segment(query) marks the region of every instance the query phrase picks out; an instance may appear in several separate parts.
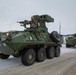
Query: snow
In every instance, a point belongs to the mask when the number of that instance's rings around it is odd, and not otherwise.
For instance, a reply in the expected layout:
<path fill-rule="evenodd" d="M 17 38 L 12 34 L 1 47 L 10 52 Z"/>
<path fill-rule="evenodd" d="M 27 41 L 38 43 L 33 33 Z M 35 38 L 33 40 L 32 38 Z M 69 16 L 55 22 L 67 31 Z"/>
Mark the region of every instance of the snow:
<path fill-rule="evenodd" d="M 72 52 L 76 51 L 76 48 L 70 47 L 72 48 L 66 48 L 64 43 L 61 48 L 61 55 L 63 55 L 63 54 Z"/>
<path fill-rule="evenodd" d="M 9 69 L 11 67 L 16 67 L 14 66 L 22 65 L 21 60 L 20 58 L 15 58 L 12 56 L 11 55 L 8 59 L 2 60 L 0 58 L 0 70 L 7 69 Z M 76 48 L 66 48 L 65 45 L 62 45 L 61 50 L 61 56 L 67 53 L 70 53 L 76 51 Z"/>
<path fill-rule="evenodd" d="M 0 59 L 0 70 L 3 69 L 13 67 L 21 64 L 21 62 L 20 58 L 15 58 L 12 56 L 11 56 L 7 59 L 3 59 L 5 60 Z"/>

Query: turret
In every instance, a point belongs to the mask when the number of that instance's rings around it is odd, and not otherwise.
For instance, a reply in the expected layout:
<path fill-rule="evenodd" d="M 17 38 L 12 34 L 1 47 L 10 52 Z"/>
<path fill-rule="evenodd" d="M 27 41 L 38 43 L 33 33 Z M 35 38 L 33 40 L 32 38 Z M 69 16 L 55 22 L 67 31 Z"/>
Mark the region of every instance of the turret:
<path fill-rule="evenodd" d="M 54 22 L 54 20 L 51 16 L 47 15 L 41 15 L 40 17 L 40 21 L 50 22 Z"/>
<path fill-rule="evenodd" d="M 33 15 L 31 18 L 31 21 L 25 20 L 18 23 L 22 24 L 22 26 L 26 27 L 26 25 L 30 24 L 30 27 L 38 27 L 38 26 L 42 27 L 46 27 L 45 24 L 45 22 L 54 22 L 54 19 L 50 16 L 46 14 L 47 15 L 39 15 L 41 16 L 37 15 Z"/>

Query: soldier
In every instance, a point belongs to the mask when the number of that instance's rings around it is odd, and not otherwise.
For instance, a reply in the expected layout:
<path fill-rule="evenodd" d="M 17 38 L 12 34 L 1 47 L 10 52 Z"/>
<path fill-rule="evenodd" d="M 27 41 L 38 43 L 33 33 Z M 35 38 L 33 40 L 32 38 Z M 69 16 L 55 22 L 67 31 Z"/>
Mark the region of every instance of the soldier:
<path fill-rule="evenodd" d="M 26 29 L 26 23 L 28 25 L 29 23 L 31 28 L 35 28 L 38 27 L 38 21 L 36 17 L 34 16 L 32 16 L 31 19 L 31 21 L 25 20 L 18 23 L 24 24 L 20 26 L 24 26 Z"/>
<path fill-rule="evenodd" d="M 36 28 L 38 26 L 36 21 L 33 15 L 31 18 L 30 24 L 32 25 L 29 25 L 33 28 Z"/>

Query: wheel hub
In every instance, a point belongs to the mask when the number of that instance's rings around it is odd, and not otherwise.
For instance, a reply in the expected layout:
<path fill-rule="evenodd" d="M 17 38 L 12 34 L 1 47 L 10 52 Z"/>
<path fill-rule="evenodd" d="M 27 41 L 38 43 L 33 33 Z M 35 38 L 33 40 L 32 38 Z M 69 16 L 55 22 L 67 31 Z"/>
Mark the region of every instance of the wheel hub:
<path fill-rule="evenodd" d="M 30 54 L 29 57 L 30 60 L 34 57 Z"/>
<path fill-rule="evenodd" d="M 41 53 L 40 56 L 43 57 L 43 53 Z"/>

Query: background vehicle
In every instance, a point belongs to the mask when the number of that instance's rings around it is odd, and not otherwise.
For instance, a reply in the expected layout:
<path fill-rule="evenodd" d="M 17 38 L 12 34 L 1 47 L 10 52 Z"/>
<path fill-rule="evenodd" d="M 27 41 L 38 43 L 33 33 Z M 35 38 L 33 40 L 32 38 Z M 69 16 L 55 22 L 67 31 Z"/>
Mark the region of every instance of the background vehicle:
<path fill-rule="evenodd" d="M 67 37 L 66 42 L 66 47 L 75 47 L 76 43 L 76 34 L 75 34 L 72 36 Z"/>
<path fill-rule="evenodd" d="M 51 33 L 48 32 L 48 29 L 45 24 L 47 24 L 44 22 L 54 22 L 54 19 L 48 15 L 35 15 L 31 17 L 31 21 L 26 20 L 19 22 L 21 25 L 22 26 L 26 27 L 25 28 L 25 30 L 23 31 L 12 31 L 6 32 L 1 34 L 1 38 L 0 53 L 1 51 L 0 56 L 1 59 L 6 59 L 11 55 L 15 56 L 13 57 L 17 57 L 21 56 L 21 60 L 23 64 L 28 66 L 33 64 L 35 61 L 35 60 L 39 62 L 40 62 L 44 61 L 46 57 L 50 59 L 55 57 L 59 57 L 60 53 L 60 48 L 61 44 L 60 42 L 60 38 L 59 34 L 55 31 L 54 31 Z"/>

